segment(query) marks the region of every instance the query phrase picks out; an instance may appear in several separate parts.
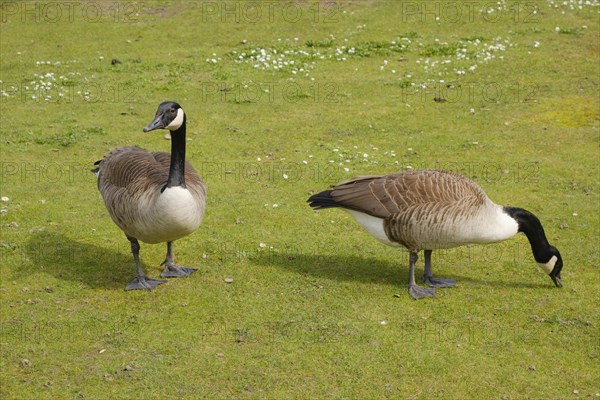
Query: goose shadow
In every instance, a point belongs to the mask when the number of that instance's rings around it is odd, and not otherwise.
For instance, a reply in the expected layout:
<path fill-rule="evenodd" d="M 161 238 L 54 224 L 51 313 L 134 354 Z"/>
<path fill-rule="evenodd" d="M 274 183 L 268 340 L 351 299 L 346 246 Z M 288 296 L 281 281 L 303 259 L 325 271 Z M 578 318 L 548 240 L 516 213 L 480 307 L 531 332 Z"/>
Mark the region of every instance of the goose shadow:
<path fill-rule="evenodd" d="M 48 232 L 39 232 L 32 235 L 26 243 L 20 254 L 21 260 L 16 270 L 17 275 L 29 275 L 40 272 L 48 273 L 60 280 L 79 282 L 91 288 L 116 289 L 123 290 L 129 281 L 135 277 L 135 264 L 130 251 L 129 242 L 124 238 L 106 247 L 85 243 L 80 243 L 61 234 Z M 143 261 L 142 265 L 146 272 L 150 269 Z M 151 270 L 149 275 L 154 275 Z"/>
<path fill-rule="evenodd" d="M 307 253 L 296 252 L 275 254 L 252 259 L 253 263 L 268 266 L 273 265 L 282 269 L 303 275 L 309 275 L 321 279 L 326 279 L 338 281 L 353 281 L 363 283 L 370 283 L 383 284 L 400 288 L 408 288 L 408 256 L 406 252 L 400 253 L 397 262 L 390 262 L 372 257 L 365 256 Z M 444 278 L 456 279 L 458 288 L 462 283 L 471 286 L 511 287 L 516 288 L 541 289 L 554 287 L 549 283 L 524 281 L 518 282 L 509 282 L 508 277 L 511 271 L 507 270 L 506 280 L 491 278 L 478 279 L 468 275 L 458 274 L 453 271 L 446 269 L 443 274 Z M 416 281 L 419 285 L 423 271 L 422 258 L 421 256 L 415 272 Z M 433 268 L 434 276 L 437 276 L 434 263 Z M 472 268 L 478 268 L 474 264 Z"/>

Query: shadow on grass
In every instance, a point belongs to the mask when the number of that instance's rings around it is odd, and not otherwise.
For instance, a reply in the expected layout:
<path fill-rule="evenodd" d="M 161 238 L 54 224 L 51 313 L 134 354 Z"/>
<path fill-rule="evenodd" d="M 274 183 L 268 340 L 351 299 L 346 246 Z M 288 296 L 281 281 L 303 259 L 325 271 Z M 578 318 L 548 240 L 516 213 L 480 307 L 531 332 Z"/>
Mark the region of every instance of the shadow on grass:
<path fill-rule="evenodd" d="M 48 232 L 40 232 L 32 235 L 27 242 L 21 254 L 23 261 L 16 269 L 17 274 L 25 275 L 40 271 L 50 274 L 59 279 L 80 282 L 92 288 L 116 289 L 123 290 L 129 281 L 135 277 L 135 265 L 130 250 L 129 242 L 125 238 L 111 249 L 90 244 L 77 242 L 61 234 Z M 148 266 L 142 265 L 146 271 Z"/>
<path fill-rule="evenodd" d="M 267 257 L 258 257 L 252 260 L 256 264 L 271 265 L 304 275 L 308 274 L 312 276 L 340 281 L 354 281 L 366 283 L 373 283 L 386 284 L 404 288 L 408 288 L 408 256 L 406 252 L 400 252 L 397 263 L 367 257 L 329 254 L 305 254 L 299 253 L 273 254 Z M 550 280 L 547 282 L 537 281 L 537 277 L 533 273 L 535 266 L 532 262 L 532 273 L 531 281 L 510 282 L 511 269 L 505 269 L 507 279 L 503 280 L 501 275 L 496 279 L 478 279 L 471 276 L 459 275 L 446 269 L 444 274 L 436 274 L 436 268 L 433 264 L 434 276 L 453 279 L 457 279 L 457 286 L 460 287 L 461 283 L 477 286 L 504 287 L 538 289 L 545 289 L 553 287 Z M 418 284 L 420 284 L 423 271 L 422 261 L 416 268 L 415 275 Z M 473 269 L 480 267 L 485 268 L 484 266 L 473 265 Z"/>

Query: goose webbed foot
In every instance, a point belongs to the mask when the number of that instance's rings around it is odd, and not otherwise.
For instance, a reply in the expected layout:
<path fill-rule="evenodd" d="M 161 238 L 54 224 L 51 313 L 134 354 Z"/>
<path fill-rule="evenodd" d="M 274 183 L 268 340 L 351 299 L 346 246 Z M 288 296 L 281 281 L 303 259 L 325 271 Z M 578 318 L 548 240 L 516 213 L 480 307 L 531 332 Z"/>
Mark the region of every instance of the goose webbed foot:
<path fill-rule="evenodd" d="M 166 266 L 160 276 L 164 278 L 176 278 L 187 277 L 197 270 L 196 268 L 192 268 L 180 266 L 176 265 L 174 261 L 173 252 L 173 241 L 167 242 L 167 254 L 165 260 L 160 264 Z"/>
<path fill-rule="evenodd" d="M 131 249 L 136 265 L 137 276 L 126 286 L 125 290 L 146 290 L 150 291 L 155 287 L 167 281 L 163 280 L 158 280 L 149 278 L 145 273 L 140 263 L 139 256 L 140 247 L 137 239 L 128 236 L 128 240 L 130 240 L 131 245 Z"/>
<path fill-rule="evenodd" d="M 435 288 L 429 288 L 420 286 L 416 284 L 414 276 L 415 266 L 418 259 L 417 251 L 411 251 L 409 257 L 409 293 L 412 298 L 416 300 L 427 297 L 436 297 L 436 293 Z"/>
<path fill-rule="evenodd" d="M 187 277 L 197 270 L 196 268 L 184 267 L 169 263 L 164 262 L 160 265 L 166 265 L 160 276 L 164 278 L 176 278 Z"/>
<path fill-rule="evenodd" d="M 432 272 L 431 260 L 432 252 L 431 250 L 424 250 L 425 260 L 425 268 L 423 276 L 424 283 L 425 283 L 431 287 L 437 288 L 441 288 L 454 287 L 456 282 L 454 279 L 434 278 Z"/>
<path fill-rule="evenodd" d="M 155 287 L 163 283 L 165 283 L 168 281 L 162 280 L 152 279 L 144 275 L 140 275 L 135 278 L 126 286 L 125 290 L 146 290 L 150 291 Z"/>
<path fill-rule="evenodd" d="M 436 288 L 440 288 L 455 287 L 456 280 L 454 279 L 435 278 L 431 276 L 424 275 L 423 278 L 424 282 L 431 287 Z"/>
<path fill-rule="evenodd" d="M 430 297 L 436 297 L 436 293 L 435 288 L 429 288 L 413 284 L 414 285 L 409 285 L 409 293 L 412 298 L 416 300 L 423 298 Z"/>

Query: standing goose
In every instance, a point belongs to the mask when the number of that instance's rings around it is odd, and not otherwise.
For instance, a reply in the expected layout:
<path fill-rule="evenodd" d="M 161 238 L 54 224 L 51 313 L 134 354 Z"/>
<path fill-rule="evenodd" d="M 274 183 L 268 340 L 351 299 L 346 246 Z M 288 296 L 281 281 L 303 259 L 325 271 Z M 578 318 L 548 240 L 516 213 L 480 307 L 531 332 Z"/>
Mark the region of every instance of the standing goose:
<path fill-rule="evenodd" d="M 500 206 L 492 202 L 479 186 L 465 177 L 451 173 L 433 170 L 416 170 L 380 176 L 362 176 L 342 182 L 331 189 L 315 194 L 307 200 L 315 210 L 327 208 L 342 208 L 349 212 L 360 226 L 382 243 L 392 246 L 406 248 L 409 252 L 409 294 L 415 299 L 426 297 L 435 297 L 435 287 L 454 287 L 455 280 L 433 278 L 431 262 L 431 250 L 450 248 L 473 243 L 491 243 L 505 240 L 522 231 L 529 240 L 535 260 L 551 278 L 557 287 L 562 287 L 560 274 L 563 264 L 559 251 L 548 242 L 539 219 L 530 212 L 519 208 Z M 431 288 L 418 286 L 415 282 L 414 272 L 419 250 L 424 250 L 425 260 L 424 280 Z"/>
<path fill-rule="evenodd" d="M 146 276 L 139 262 L 139 240 L 150 244 L 167 242 L 167 255 L 162 265 L 166 265 L 160 277 L 187 277 L 197 269 L 175 265 L 172 248 L 173 241 L 188 235 L 198 228 L 203 218 L 206 201 L 206 188 L 198 174 L 185 159 L 186 133 L 186 115 L 180 105 L 174 102 L 164 102 L 159 105 L 154 120 L 143 131 L 148 132 L 158 129 L 169 129 L 171 137 L 171 154 L 163 152 L 149 152 L 138 147 L 122 147 L 112 150 L 101 160 L 94 163 L 99 166 L 93 170 L 98 175 L 98 187 L 111 217 L 117 226 L 123 231 L 130 242 L 137 269 L 137 277 L 126 286 L 126 290 L 144 289 L 149 290 L 167 281 L 152 279 Z"/>

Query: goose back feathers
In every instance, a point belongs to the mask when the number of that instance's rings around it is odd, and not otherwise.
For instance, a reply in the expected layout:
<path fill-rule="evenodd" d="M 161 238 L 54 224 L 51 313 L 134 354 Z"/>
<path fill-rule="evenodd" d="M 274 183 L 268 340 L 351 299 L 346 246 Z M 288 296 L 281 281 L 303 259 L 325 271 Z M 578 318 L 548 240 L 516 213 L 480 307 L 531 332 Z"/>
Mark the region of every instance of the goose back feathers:
<path fill-rule="evenodd" d="M 366 176 L 344 181 L 331 189 L 309 198 L 310 205 L 316 209 L 336 207 L 346 208 L 359 224 L 373 234 L 373 226 L 379 222 L 381 226 L 379 235 L 373 235 L 387 244 L 403 246 L 410 250 L 435 249 L 454 247 L 469 243 L 488 243 L 506 239 L 517 233 L 519 225 L 498 206 L 492 202 L 479 186 L 470 180 L 452 173 L 430 170 L 400 172 L 383 176 Z"/>

